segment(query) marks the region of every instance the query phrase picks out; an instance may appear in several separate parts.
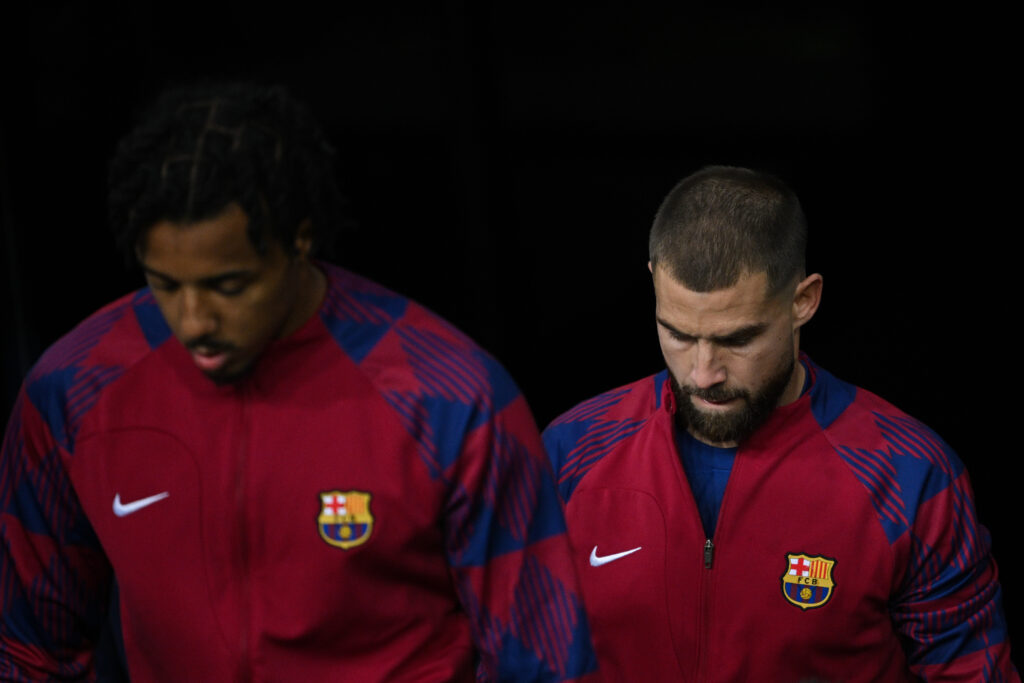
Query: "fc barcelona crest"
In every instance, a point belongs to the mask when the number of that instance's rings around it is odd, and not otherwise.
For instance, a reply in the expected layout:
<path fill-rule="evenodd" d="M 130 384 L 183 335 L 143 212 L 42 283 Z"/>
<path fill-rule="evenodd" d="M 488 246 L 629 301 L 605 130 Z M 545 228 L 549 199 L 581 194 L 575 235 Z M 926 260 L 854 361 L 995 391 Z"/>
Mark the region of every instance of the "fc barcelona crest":
<path fill-rule="evenodd" d="M 320 536 L 329 544 L 345 550 L 366 543 L 373 530 L 374 518 L 370 511 L 371 494 L 359 491 L 344 491 L 334 490 L 320 493 L 320 510 L 317 521 Z"/>
<path fill-rule="evenodd" d="M 837 560 L 821 556 L 810 556 L 805 554 L 787 553 L 786 569 L 781 577 L 782 593 L 788 601 L 804 610 L 820 607 L 829 601 L 833 594 L 835 585 L 831 572 Z"/>

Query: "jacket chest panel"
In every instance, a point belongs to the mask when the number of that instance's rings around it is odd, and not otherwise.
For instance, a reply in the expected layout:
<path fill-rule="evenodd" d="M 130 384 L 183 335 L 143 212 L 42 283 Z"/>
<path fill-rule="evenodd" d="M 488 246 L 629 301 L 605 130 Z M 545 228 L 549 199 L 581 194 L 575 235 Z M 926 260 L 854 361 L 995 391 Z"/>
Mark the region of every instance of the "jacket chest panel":
<path fill-rule="evenodd" d="M 888 611 L 888 598 L 894 586 L 892 551 L 863 488 L 820 436 L 812 431 L 780 452 L 739 454 L 727 487 L 709 561 L 703 552 L 706 540 L 692 495 L 670 437 L 653 429 L 628 447 L 614 452 L 593 467 L 567 504 L 568 523 L 602 665 L 616 676 L 666 680 L 666 672 L 680 670 L 683 680 L 699 671 L 715 671 L 715 680 L 754 680 L 765 671 L 747 671 L 745 662 L 773 663 L 780 676 L 791 671 L 794 678 L 840 659 L 853 662 L 867 652 L 879 662 L 877 672 L 903 670 Z M 638 547 L 642 550 L 593 568 L 588 555 L 596 545 L 599 558 Z M 615 661 L 615 653 L 658 652 L 659 656 Z M 736 657 L 737 642 L 749 656 Z"/>
<path fill-rule="evenodd" d="M 395 628 L 394 614 L 381 609 L 381 602 L 402 601 L 401 592 L 387 589 L 414 582 L 420 590 L 415 608 L 395 607 L 414 621 L 425 613 L 449 612 L 452 598 L 449 575 L 443 561 L 441 531 L 437 523 L 444 484 L 429 477 L 416 443 L 379 396 L 357 385 L 299 400 L 273 400 L 256 394 L 236 396 L 195 396 L 134 407 L 127 415 L 107 415 L 103 428 L 80 440 L 72 461 L 73 483 L 115 570 L 120 589 L 126 637 L 153 642 L 196 643 L 196 653 L 238 653 L 238 643 L 303 641 L 314 633 L 334 650 L 362 647 L 361 636 L 377 633 L 371 622 L 354 631 L 338 614 L 345 611 L 388 619 L 388 628 Z M 358 589 L 369 581 L 384 589 L 383 593 Z"/>

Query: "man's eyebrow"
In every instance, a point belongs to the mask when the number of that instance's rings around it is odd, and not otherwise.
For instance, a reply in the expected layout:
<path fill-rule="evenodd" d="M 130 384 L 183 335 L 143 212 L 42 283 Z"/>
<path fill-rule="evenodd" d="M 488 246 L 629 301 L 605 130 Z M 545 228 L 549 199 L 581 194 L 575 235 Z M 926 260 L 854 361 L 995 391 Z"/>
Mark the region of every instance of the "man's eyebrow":
<path fill-rule="evenodd" d="M 176 280 L 174 278 L 168 275 L 150 267 L 145 264 L 140 262 L 140 266 L 143 271 L 148 275 L 154 276 L 170 282 L 174 282 Z"/>
<path fill-rule="evenodd" d="M 725 335 L 716 335 L 709 337 L 709 340 L 720 345 L 733 345 L 746 343 L 761 335 L 768 327 L 768 323 L 762 322 L 742 327 Z"/>
<path fill-rule="evenodd" d="M 770 326 L 765 322 L 761 322 L 745 326 L 723 335 L 712 335 L 703 338 L 714 343 L 722 345 L 732 345 L 745 343 L 755 338 L 764 332 Z M 697 335 L 690 334 L 679 330 L 661 318 L 657 316 L 656 321 L 670 332 L 680 337 L 694 339 L 702 338 Z"/>
<path fill-rule="evenodd" d="M 659 325 L 660 325 L 676 336 L 690 338 L 695 338 L 694 336 L 679 330 L 661 318 L 656 316 L 656 319 Z"/>
<path fill-rule="evenodd" d="M 252 274 L 252 271 L 247 269 L 238 269 L 206 277 L 199 280 L 198 283 L 204 286 L 214 286 L 225 281 L 234 279 L 247 278 Z M 148 274 L 170 282 L 177 282 L 176 278 L 149 267 L 144 264 L 141 264 L 143 271 Z"/>

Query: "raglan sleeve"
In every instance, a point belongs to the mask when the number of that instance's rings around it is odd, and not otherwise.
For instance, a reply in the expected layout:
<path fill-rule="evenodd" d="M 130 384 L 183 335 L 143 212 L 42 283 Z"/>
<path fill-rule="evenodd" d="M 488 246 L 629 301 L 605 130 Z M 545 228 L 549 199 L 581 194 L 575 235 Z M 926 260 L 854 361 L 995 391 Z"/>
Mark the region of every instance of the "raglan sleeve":
<path fill-rule="evenodd" d="M 1019 673 L 1012 664 L 997 568 L 991 555 L 989 532 L 977 521 L 973 493 L 966 469 L 949 447 L 936 436 L 928 447 L 945 451 L 935 458 L 935 465 L 918 489 L 915 519 L 910 529 L 902 581 L 891 607 L 893 621 L 904 645 L 912 672 L 926 681 L 1020 681 Z"/>
<path fill-rule="evenodd" d="M 458 473 L 448 500 L 446 539 L 449 561 L 461 602 L 469 616 L 480 659 L 477 679 L 488 681 L 547 681 L 594 680 L 596 661 L 566 532 L 563 511 L 534 420 L 522 395 L 500 365 L 488 359 L 490 394 L 481 398 L 478 418 L 464 436 Z"/>
<path fill-rule="evenodd" d="M 46 395 L 46 388 L 25 384 L 18 397 L 5 432 L 0 459 L 0 681 L 53 680 L 95 680 L 93 651 L 107 608 L 111 578 L 111 569 L 83 512 L 65 470 L 67 450 L 60 442 L 57 403 Z M 30 395 L 29 388 L 36 391 L 35 401 Z"/>

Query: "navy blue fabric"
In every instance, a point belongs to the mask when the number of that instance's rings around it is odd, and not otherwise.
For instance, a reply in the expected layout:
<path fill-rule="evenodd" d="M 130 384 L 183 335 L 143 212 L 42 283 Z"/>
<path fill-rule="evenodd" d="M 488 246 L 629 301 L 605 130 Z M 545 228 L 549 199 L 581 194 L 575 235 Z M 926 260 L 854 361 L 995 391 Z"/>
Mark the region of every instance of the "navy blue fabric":
<path fill-rule="evenodd" d="M 735 459 L 737 448 L 722 448 L 709 445 L 698 440 L 686 431 L 676 429 L 676 445 L 702 520 L 706 536 L 712 538 L 715 530 L 723 496 Z"/>
<path fill-rule="evenodd" d="M 735 459 L 737 448 L 720 448 L 703 443 L 685 431 L 676 430 L 676 446 L 702 521 L 706 536 L 712 538 L 716 527 L 722 500 Z M 805 366 L 805 376 L 801 395 L 809 389 L 811 382 L 811 374 Z"/>

